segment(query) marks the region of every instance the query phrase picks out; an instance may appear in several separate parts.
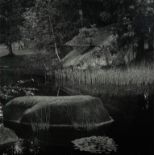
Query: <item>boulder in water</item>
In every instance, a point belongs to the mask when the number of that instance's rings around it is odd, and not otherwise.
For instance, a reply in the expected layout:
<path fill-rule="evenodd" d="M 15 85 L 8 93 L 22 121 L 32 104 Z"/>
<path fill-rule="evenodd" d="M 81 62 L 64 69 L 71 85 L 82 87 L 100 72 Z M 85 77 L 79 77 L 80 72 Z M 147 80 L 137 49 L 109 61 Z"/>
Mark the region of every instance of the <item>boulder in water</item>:
<path fill-rule="evenodd" d="M 106 109 L 104 108 L 103 104 L 100 99 L 95 97 L 83 95 L 79 95 L 75 96 L 61 96 L 57 97 L 39 96 L 31 96 L 19 97 L 12 100 L 8 103 L 6 105 L 4 108 L 4 122 L 10 122 L 29 125 L 34 129 L 36 129 L 36 127 L 41 130 L 46 129 L 51 127 L 62 128 L 70 128 L 86 130 L 96 129 L 97 128 L 110 123 L 114 121 L 113 120 L 110 116 Z"/>

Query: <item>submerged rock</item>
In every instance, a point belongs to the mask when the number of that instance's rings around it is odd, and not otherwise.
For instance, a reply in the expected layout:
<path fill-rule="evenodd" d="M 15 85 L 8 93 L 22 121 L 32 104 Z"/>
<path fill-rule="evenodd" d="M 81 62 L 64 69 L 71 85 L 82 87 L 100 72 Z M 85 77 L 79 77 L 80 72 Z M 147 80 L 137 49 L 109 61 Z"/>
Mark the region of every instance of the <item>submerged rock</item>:
<path fill-rule="evenodd" d="M 2 124 L 0 127 L 0 146 L 6 145 L 12 143 L 19 141 L 18 140 L 18 138 L 16 134 L 11 130 L 7 128 L 5 128 Z"/>
<path fill-rule="evenodd" d="M 12 100 L 4 107 L 4 121 L 9 122 L 31 125 L 32 129 L 36 130 L 36 128 L 40 130 L 47 129 L 51 127 L 66 128 L 72 128 L 85 130 L 89 130 L 103 126 L 103 125 L 111 123 L 113 120 L 108 113 L 100 99 L 95 97 L 79 95 L 80 96 L 67 96 L 57 97 L 37 96 L 33 96 L 19 97 Z"/>

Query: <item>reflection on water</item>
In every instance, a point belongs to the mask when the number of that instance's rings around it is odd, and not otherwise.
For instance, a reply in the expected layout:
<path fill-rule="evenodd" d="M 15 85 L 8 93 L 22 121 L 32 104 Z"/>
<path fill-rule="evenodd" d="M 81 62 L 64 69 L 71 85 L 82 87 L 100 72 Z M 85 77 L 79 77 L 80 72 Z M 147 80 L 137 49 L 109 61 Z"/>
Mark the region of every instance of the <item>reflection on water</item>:
<path fill-rule="evenodd" d="M 111 96 L 107 94 L 97 94 L 98 97 L 100 97 L 104 105 L 114 119 L 115 121 L 113 124 L 103 131 L 96 133 L 96 136 L 102 136 L 111 137 L 118 145 L 117 152 L 111 152 L 111 154 L 128 155 L 138 155 L 147 154 L 152 155 L 153 153 L 153 108 L 153 95 L 147 92 L 140 94 L 129 94 L 121 95 L 117 92 L 118 95 Z M 40 154 L 38 155 L 45 154 L 61 154 L 71 155 L 90 154 L 86 152 L 80 152 L 79 150 L 75 150 L 73 145 L 71 142 L 66 146 L 53 146 L 53 144 L 45 138 L 46 140 L 42 141 L 37 138 L 39 137 L 35 135 L 30 138 L 22 138 L 16 143 L 3 147 L 0 146 L 0 154 L 5 155 L 29 155 Z M 13 76 L 11 73 L 10 76 L 6 75 L 6 79 L 3 75 L 3 79 L 0 79 L 0 85 L 16 85 L 16 82 L 20 80 L 28 80 L 33 78 L 35 80 L 24 84 L 21 86 L 26 88 L 30 87 L 36 88 L 37 90 L 34 95 L 43 95 L 54 96 L 69 95 L 59 87 L 55 87 L 55 84 L 51 83 L 45 83 L 42 79 L 38 78 L 34 78 L 33 76 L 29 77 Z M 63 134 L 58 138 L 64 139 L 67 138 L 62 136 Z M 77 91 L 74 91 L 76 95 Z M 48 138 L 50 136 L 46 135 Z M 52 136 L 49 138 L 52 139 Z M 72 133 L 69 134 L 72 135 Z"/>

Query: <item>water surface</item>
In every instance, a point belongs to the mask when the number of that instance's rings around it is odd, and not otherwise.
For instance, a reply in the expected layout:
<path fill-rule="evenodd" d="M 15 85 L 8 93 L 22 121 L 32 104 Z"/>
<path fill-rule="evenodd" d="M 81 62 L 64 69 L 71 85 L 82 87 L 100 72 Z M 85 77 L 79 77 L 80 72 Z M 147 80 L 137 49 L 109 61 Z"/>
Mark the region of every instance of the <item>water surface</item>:
<path fill-rule="evenodd" d="M 129 93 L 124 93 L 118 92 L 113 95 L 112 96 L 109 92 L 105 93 L 106 89 L 105 87 L 104 93 L 101 92 L 93 95 L 97 96 L 102 100 L 103 104 L 106 108 L 115 121 L 109 127 L 92 134 L 102 136 L 107 136 L 111 138 L 116 142 L 117 146 L 117 152 L 113 152 L 110 154 L 129 155 L 139 155 L 146 154 L 153 155 L 153 108 L 153 92 L 148 94 L 147 99 L 144 95 L 144 93 L 134 94 Z M 39 135 L 33 134 L 29 137 L 27 137 L 22 133 L 17 135 L 20 137 L 19 142 L 3 147 L 0 146 L 0 153 L 4 155 L 11 155 L 46 154 L 53 154 L 55 155 L 60 154 L 67 155 L 71 155 L 78 154 L 76 155 L 84 154 L 88 154 L 90 153 L 82 152 L 75 150 L 72 143 L 66 144 L 60 146 L 52 144 L 50 140 L 52 140 L 52 134 L 46 135 L 44 139 L 39 139 Z M 56 96 L 71 95 L 66 89 L 61 86 L 55 81 L 44 82 L 44 78 L 37 77 L 33 75 L 29 76 L 21 75 L 16 73 L 8 72 L 0 72 L 0 87 L 9 86 L 16 86 L 18 81 L 22 80 L 27 82 L 21 85 L 21 87 L 30 88 L 36 88 L 37 90 L 34 95 L 52 96 Z M 65 131 L 60 136 L 60 138 L 64 139 Z M 74 88 L 74 94 L 79 93 L 79 91 Z M 90 94 L 90 91 L 86 92 L 86 91 L 82 94 Z M 4 106 L 9 99 L 2 103 Z M 75 87 L 71 88 L 68 86 L 70 91 Z M 27 135 L 31 135 L 28 132 Z M 69 134 L 72 136 L 72 133 Z M 84 134 L 87 135 L 87 133 Z"/>

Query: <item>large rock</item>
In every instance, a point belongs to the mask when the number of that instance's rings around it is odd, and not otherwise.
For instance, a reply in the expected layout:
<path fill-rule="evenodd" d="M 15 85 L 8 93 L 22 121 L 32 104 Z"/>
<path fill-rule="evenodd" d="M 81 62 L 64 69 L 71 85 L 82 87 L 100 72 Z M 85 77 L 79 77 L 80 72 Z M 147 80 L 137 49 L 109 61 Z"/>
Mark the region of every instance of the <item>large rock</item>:
<path fill-rule="evenodd" d="M 68 128 L 85 129 L 89 130 L 103 126 L 103 125 L 111 123 L 113 120 L 110 116 L 107 111 L 104 107 L 100 99 L 95 97 L 87 96 L 69 96 L 57 97 L 35 96 L 27 96 L 25 97 L 19 97 L 12 100 L 9 103 L 8 102 L 4 108 L 4 122 L 12 122 L 14 123 L 30 125 L 34 129 L 36 126 L 41 129 L 53 127 L 61 128 Z"/>

